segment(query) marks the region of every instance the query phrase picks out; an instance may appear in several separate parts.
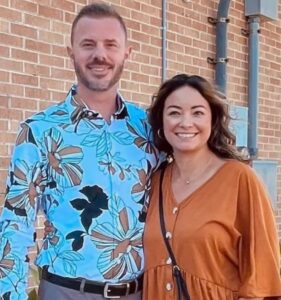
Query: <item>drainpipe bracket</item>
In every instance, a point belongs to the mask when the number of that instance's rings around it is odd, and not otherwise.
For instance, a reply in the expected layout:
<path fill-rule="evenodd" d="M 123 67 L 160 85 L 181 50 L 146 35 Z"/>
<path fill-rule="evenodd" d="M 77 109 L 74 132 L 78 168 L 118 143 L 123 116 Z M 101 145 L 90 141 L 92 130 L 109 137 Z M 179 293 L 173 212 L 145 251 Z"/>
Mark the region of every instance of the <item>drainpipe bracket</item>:
<path fill-rule="evenodd" d="M 241 30 L 241 34 L 244 36 L 249 36 L 249 32 L 250 33 L 248 29 L 246 29 L 242 28 Z"/>
<path fill-rule="evenodd" d="M 216 65 L 218 63 L 228 63 L 229 59 L 227 58 L 219 58 L 215 59 L 210 57 L 207 57 L 207 62 L 210 64 Z"/>
<path fill-rule="evenodd" d="M 230 21 L 230 19 L 228 18 L 222 17 L 218 18 L 208 17 L 208 22 L 213 25 L 216 25 L 218 23 L 229 23 Z"/>
<path fill-rule="evenodd" d="M 241 30 L 241 34 L 244 36 L 248 37 L 250 34 L 250 30 L 242 28 Z M 256 30 L 257 33 L 260 34 L 261 33 L 261 29 Z"/>

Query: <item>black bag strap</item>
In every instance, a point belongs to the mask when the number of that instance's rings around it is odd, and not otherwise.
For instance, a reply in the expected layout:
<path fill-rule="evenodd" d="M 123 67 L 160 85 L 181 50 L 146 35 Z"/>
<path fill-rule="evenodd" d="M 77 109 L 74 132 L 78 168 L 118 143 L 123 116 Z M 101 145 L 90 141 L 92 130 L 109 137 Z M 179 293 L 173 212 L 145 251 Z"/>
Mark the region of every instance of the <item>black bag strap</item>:
<path fill-rule="evenodd" d="M 161 171 L 160 175 L 159 192 L 159 210 L 160 224 L 163 237 L 165 244 L 172 262 L 173 270 L 173 275 L 175 278 L 177 286 L 178 294 L 178 300 L 184 299 L 185 300 L 190 300 L 190 298 L 184 278 L 182 277 L 181 270 L 177 263 L 173 252 L 170 244 L 166 235 L 166 230 L 164 218 L 163 199 L 163 191 L 162 187 L 164 174 L 165 173 L 165 169 L 164 167 Z"/>

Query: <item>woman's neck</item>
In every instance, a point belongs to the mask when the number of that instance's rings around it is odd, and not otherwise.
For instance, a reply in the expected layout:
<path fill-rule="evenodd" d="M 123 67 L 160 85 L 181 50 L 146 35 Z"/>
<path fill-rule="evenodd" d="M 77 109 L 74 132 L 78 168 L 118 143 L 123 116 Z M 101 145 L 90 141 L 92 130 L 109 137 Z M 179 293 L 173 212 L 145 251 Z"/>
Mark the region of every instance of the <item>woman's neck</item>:
<path fill-rule="evenodd" d="M 207 169 L 211 166 L 213 161 L 217 159 L 216 155 L 211 151 L 212 150 L 207 149 L 199 152 L 187 154 L 185 153 L 180 153 L 174 154 L 174 170 L 176 174 L 177 175 L 183 178 L 185 178 L 187 173 L 191 179 L 194 176 L 198 175 L 198 173 Z"/>

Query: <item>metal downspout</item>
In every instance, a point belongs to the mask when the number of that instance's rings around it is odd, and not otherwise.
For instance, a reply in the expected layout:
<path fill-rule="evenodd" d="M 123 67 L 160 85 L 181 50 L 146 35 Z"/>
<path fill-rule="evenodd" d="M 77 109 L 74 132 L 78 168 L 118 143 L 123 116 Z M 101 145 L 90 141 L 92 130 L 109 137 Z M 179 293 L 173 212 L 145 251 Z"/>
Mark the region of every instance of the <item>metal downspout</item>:
<path fill-rule="evenodd" d="M 166 79 L 167 60 L 167 20 L 167 2 L 166 0 L 162 0 L 162 81 L 163 83 Z"/>
<path fill-rule="evenodd" d="M 227 26 L 229 21 L 228 17 L 228 13 L 230 4 L 230 0 L 221 0 L 218 7 L 216 29 L 216 51 L 215 78 L 215 82 L 219 90 L 225 95 L 226 93 L 226 85 L 227 79 L 226 68 L 226 64 L 228 60 L 227 57 Z"/>
<path fill-rule="evenodd" d="M 259 91 L 258 87 L 259 81 L 259 42 L 260 22 L 260 18 L 256 16 L 250 16 L 248 20 L 249 26 L 249 42 L 248 75 L 248 147 L 249 153 L 251 158 L 256 158 L 258 151 L 257 143 L 258 129 L 258 105 Z"/>

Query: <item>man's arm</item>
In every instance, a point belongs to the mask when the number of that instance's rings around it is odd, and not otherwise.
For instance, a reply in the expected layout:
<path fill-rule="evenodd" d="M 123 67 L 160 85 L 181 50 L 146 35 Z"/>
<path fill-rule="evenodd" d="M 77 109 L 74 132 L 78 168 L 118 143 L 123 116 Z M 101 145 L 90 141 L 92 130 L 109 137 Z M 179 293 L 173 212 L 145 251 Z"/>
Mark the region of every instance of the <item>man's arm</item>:
<path fill-rule="evenodd" d="M 37 207 L 37 200 L 40 196 L 40 188 L 42 181 L 41 162 L 41 155 L 31 131 L 27 124 L 23 124 L 19 133 L 12 157 L 8 173 L 7 182 L 7 187 L 4 206 L 0 220 L 0 296 L 5 299 L 27 299 L 26 291 L 28 275 L 28 259 L 27 255 L 29 247 L 34 245 L 34 222 L 36 217 Z"/>

